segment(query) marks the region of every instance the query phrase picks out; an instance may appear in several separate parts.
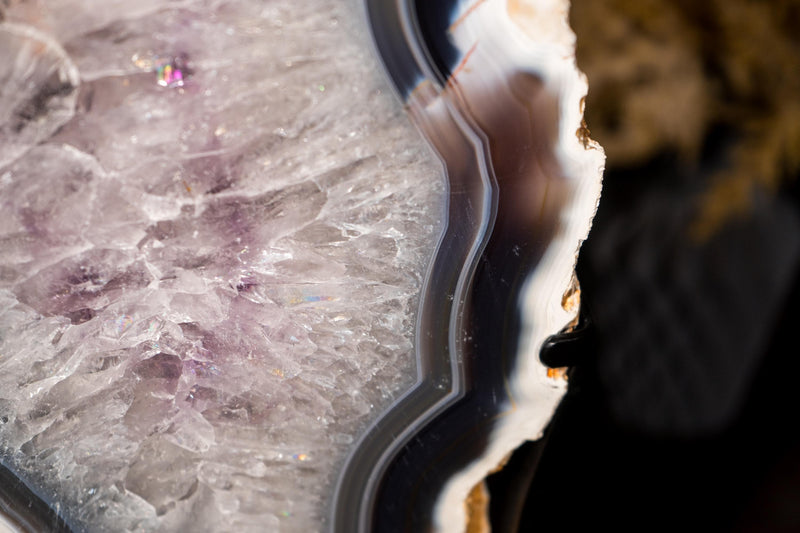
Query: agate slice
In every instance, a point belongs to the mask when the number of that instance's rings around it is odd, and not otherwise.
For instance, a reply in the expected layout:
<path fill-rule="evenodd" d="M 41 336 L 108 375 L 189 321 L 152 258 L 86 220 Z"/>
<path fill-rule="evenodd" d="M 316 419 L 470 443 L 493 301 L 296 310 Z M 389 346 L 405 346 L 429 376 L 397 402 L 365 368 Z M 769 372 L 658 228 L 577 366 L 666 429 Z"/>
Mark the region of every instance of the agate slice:
<path fill-rule="evenodd" d="M 139 1 L 40 0 L 8 4 L 0 14 L 0 141 L 0 460 L 21 490 L 47 503 L 67 529 L 79 531 L 379 531 L 462 530 L 466 494 L 520 442 L 538 437 L 567 387 L 562 374 L 539 363 L 541 344 L 576 319 L 579 290 L 572 271 L 597 203 L 604 156 L 581 125 L 585 81 L 576 68 L 566 1 L 436 3 L 322 1 Z M 378 64 L 379 56 L 400 99 L 396 99 Z"/>
<path fill-rule="evenodd" d="M 587 236 L 599 197 L 604 157 L 601 148 L 590 140 L 582 121 L 586 82 L 574 63 L 574 37 L 567 24 L 568 2 L 506 1 L 453 2 L 448 10 L 440 3 L 366 2 L 377 48 L 414 121 L 442 159 L 449 182 L 448 220 L 423 290 L 417 334 L 418 382 L 362 439 L 351 457 L 337 488 L 337 530 L 420 531 L 432 526 L 439 531 L 462 531 L 467 523 L 465 503 L 471 490 L 523 441 L 539 437 L 567 386 L 562 372 L 544 367 L 538 355 L 547 338 L 576 322 L 580 294 L 573 272 L 580 242 Z"/>

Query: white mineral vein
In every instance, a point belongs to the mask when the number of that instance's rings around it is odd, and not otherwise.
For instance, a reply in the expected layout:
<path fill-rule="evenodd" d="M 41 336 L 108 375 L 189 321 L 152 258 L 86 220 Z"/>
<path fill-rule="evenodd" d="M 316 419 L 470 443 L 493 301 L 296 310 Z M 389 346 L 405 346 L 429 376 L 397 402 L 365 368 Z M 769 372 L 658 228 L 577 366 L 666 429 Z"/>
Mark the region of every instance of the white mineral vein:
<path fill-rule="evenodd" d="M 565 308 L 563 297 L 573 287 L 575 266 L 580 245 L 588 235 L 600 196 L 605 157 L 602 149 L 597 143 L 581 137 L 584 98 L 588 89 L 586 77 L 578 70 L 575 58 L 575 36 L 568 24 L 569 0 L 463 0 L 460 4 L 461 12 L 466 14 L 452 35 L 462 50 L 475 50 L 466 66 L 455 78 L 468 100 L 471 91 L 478 93 L 481 84 L 507 79 L 515 72 L 527 72 L 541 77 L 546 90 L 558 98 L 558 128 L 555 155 L 566 180 L 565 203 L 559 214 L 558 228 L 539 263 L 526 280 L 519 305 L 523 329 L 514 371 L 507 385 L 512 398 L 491 433 L 486 451 L 450 480 L 437 501 L 435 523 L 438 531 L 447 533 L 463 531 L 466 520 L 466 500 L 471 489 L 507 458 L 510 453 L 524 442 L 540 438 L 566 390 L 567 382 L 559 378 L 553 379 L 539 359 L 539 352 L 546 339 L 564 328 L 577 317 L 578 307 Z"/>

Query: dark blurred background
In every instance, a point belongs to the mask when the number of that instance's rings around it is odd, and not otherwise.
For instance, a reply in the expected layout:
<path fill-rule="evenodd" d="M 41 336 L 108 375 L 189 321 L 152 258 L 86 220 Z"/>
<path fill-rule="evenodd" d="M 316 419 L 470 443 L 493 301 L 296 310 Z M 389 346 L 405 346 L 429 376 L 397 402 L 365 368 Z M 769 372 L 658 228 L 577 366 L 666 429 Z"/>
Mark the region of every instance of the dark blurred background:
<path fill-rule="evenodd" d="M 616 530 L 800 531 L 800 391 L 796 384 L 800 369 L 798 266 L 800 262 L 800 36 L 800 1 L 573 0 L 571 21 L 578 38 L 578 65 L 589 77 L 586 120 L 593 137 L 604 146 L 608 159 L 601 202 L 590 237 L 583 247 L 578 266 L 586 326 L 578 341 L 557 343 L 545 356 L 552 364 L 569 364 L 570 390 L 542 440 L 519 449 L 504 469 L 489 479 L 491 519 L 495 531 L 553 531 L 608 526 Z"/>

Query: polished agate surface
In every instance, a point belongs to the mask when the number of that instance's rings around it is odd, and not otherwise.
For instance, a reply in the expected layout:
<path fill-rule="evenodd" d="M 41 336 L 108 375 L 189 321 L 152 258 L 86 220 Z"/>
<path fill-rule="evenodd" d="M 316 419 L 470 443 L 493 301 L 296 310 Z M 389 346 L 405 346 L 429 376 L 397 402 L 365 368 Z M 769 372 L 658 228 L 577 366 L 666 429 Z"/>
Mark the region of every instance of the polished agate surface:
<path fill-rule="evenodd" d="M 76 531 L 312 531 L 325 529 L 336 473 L 360 431 L 415 380 L 414 329 L 419 289 L 441 229 L 445 188 L 441 165 L 405 116 L 373 54 L 359 3 L 344 1 L 174 1 L 44 0 L 4 3 L 0 39 L 0 459 L 61 512 Z"/>
<path fill-rule="evenodd" d="M 450 2 L 444 13 L 439 3 L 366 1 L 375 42 L 392 80 L 407 103 L 411 117 L 445 162 L 449 189 L 448 222 L 422 294 L 416 349 L 421 362 L 418 384 L 369 430 L 350 457 L 338 486 L 335 525 L 339 531 L 462 531 L 476 525 L 468 522 L 467 504 L 486 476 L 501 466 L 511 452 L 525 441 L 539 438 L 567 388 L 564 370 L 545 367 L 538 354 L 549 337 L 576 324 L 581 292 L 573 271 L 581 241 L 586 238 L 599 198 L 604 159 L 603 150 L 591 140 L 581 116 L 588 83 L 575 64 L 575 37 L 568 24 L 569 2 L 558 0 L 491 0 Z"/>

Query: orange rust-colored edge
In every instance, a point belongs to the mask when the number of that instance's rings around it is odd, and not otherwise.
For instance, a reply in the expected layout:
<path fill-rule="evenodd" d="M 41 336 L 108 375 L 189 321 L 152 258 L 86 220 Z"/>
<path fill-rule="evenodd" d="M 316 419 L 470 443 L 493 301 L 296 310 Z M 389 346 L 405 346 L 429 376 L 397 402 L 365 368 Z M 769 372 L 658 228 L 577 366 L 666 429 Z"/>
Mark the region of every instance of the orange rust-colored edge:
<path fill-rule="evenodd" d="M 491 527 L 488 516 L 489 510 L 489 502 L 490 496 L 484 480 L 473 486 L 465 502 L 467 510 L 467 516 L 466 533 L 491 533 Z"/>

